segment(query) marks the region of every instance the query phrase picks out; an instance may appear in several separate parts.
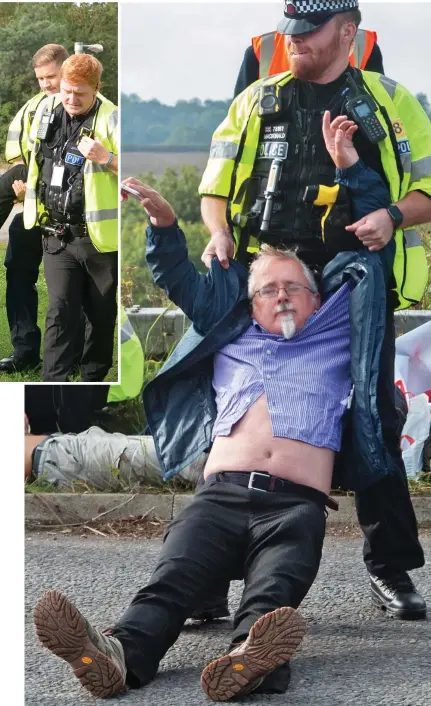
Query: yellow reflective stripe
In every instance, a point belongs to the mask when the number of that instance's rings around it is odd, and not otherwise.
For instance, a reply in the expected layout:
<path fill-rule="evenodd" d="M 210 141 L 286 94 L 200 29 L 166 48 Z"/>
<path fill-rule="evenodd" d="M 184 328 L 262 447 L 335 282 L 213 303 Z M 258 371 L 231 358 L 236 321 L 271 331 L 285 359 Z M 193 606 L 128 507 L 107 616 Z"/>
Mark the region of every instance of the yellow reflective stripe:
<path fill-rule="evenodd" d="M 102 221 L 106 220 L 117 219 L 118 217 L 118 208 L 112 209 L 106 209 L 91 211 L 85 211 L 85 221 L 88 223 L 93 223 Z"/>
<path fill-rule="evenodd" d="M 273 55 L 274 51 L 274 44 L 275 36 L 274 32 L 264 34 L 261 38 L 260 55 L 259 74 L 259 78 L 266 78 L 269 74 L 269 70 Z"/>
<path fill-rule="evenodd" d="M 32 188 L 27 185 L 26 190 L 26 194 L 25 192 L 26 199 L 36 199 L 37 195 L 37 192 L 35 188 Z"/>
<path fill-rule="evenodd" d="M 420 236 L 417 230 L 413 229 L 404 230 L 405 248 L 409 248 L 417 246 L 422 246 L 422 241 Z"/>
<path fill-rule="evenodd" d="M 118 123 L 118 110 L 114 110 L 109 116 L 107 122 L 109 131 L 112 131 L 117 127 Z"/>
<path fill-rule="evenodd" d="M 94 173 L 101 172 L 105 172 L 109 171 L 107 166 L 98 164 L 87 159 L 84 169 L 85 172 L 89 174 Z"/>
<path fill-rule="evenodd" d="M 358 29 L 354 41 L 354 48 L 355 64 L 357 68 L 360 68 L 361 63 L 363 55 L 364 55 L 366 39 L 366 35 L 364 30 Z"/>
<path fill-rule="evenodd" d="M 232 142 L 228 141 L 216 141 L 212 140 L 210 150 L 209 159 L 229 159 L 234 160 L 238 152 L 238 145 Z"/>
<path fill-rule="evenodd" d="M 394 97 L 397 86 L 397 82 L 383 75 L 379 75 L 379 80 L 382 85 L 385 89 L 389 95 L 392 100 Z"/>
<path fill-rule="evenodd" d="M 9 129 L 7 137 L 8 142 L 9 141 L 18 141 L 20 137 L 20 131 L 18 130 L 13 130 Z"/>
<path fill-rule="evenodd" d="M 412 168 L 412 166 L 411 153 L 402 153 L 401 155 L 400 153 L 400 158 L 402 166 L 404 173 L 410 173 Z"/>
<path fill-rule="evenodd" d="M 431 175 L 431 156 L 428 156 L 421 159 L 414 160 L 411 165 L 411 176 L 410 181 L 413 182 L 420 180 L 420 179 Z"/>

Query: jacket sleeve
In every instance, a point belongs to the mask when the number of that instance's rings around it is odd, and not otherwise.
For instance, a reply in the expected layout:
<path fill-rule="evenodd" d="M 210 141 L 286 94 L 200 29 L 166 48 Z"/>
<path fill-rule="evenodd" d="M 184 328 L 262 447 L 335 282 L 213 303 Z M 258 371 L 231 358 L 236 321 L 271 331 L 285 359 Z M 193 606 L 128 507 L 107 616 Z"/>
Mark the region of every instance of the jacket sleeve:
<path fill-rule="evenodd" d="M 214 132 L 210 148 L 209 158 L 198 190 L 201 196 L 207 195 L 228 198 L 235 162 L 241 142 L 242 135 L 246 128 L 253 103 L 254 88 L 249 87 L 235 98 L 229 109 L 227 116 Z"/>
<path fill-rule="evenodd" d="M 375 72 L 384 75 L 383 59 L 382 55 L 381 50 L 378 44 L 374 44 L 372 51 L 366 65 L 365 70 Z"/>
<path fill-rule="evenodd" d="M 380 175 L 374 170 L 366 166 L 361 159 L 348 169 L 336 169 L 336 176 L 335 181 L 343 185 L 349 190 L 351 197 L 353 215 L 354 221 L 356 221 L 372 212 L 381 208 L 386 208 L 391 204 L 389 191 Z"/>
<path fill-rule="evenodd" d="M 180 307 L 201 334 L 210 330 L 232 306 L 244 290 L 248 272 L 238 262 L 232 261 L 227 271 L 222 268 L 217 258 L 213 259 L 208 274 L 200 274 L 189 258 L 184 233 L 176 222 L 173 226 L 160 228 L 150 225 L 147 229 L 146 259 L 151 271 L 154 282 L 165 291 L 170 300 Z"/>
<path fill-rule="evenodd" d="M 411 173 L 408 191 L 420 191 L 431 197 L 431 122 L 418 100 L 404 87 L 398 84 L 395 92 L 394 101 L 397 107 L 401 123 L 395 128 L 403 131 L 396 135 L 398 143 L 406 142 L 411 151 Z"/>
<path fill-rule="evenodd" d="M 246 49 L 237 79 L 234 91 L 234 97 L 236 97 L 250 85 L 259 79 L 259 63 L 257 59 L 252 44 Z"/>
<path fill-rule="evenodd" d="M 118 109 L 115 109 L 109 117 L 108 124 L 108 138 L 110 142 L 111 148 L 115 155 L 119 155 L 119 140 L 118 117 Z"/>

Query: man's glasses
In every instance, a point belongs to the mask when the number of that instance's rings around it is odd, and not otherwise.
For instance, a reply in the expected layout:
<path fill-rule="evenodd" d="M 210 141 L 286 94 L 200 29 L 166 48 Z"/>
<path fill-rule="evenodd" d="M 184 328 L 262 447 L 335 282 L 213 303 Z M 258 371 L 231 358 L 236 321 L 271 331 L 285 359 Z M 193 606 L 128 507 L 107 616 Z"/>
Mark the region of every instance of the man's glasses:
<path fill-rule="evenodd" d="M 306 286 L 299 283 L 292 283 L 282 287 L 268 286 L 256 291 L 253 296 L 259 295 L 261 298 L 266 299 L 276 298 L 280 290 L 284 290 L 288 296 L 293 296 L 301 294 L 305 289 L 315 295 L 315 293 L 313 290 Z"/>

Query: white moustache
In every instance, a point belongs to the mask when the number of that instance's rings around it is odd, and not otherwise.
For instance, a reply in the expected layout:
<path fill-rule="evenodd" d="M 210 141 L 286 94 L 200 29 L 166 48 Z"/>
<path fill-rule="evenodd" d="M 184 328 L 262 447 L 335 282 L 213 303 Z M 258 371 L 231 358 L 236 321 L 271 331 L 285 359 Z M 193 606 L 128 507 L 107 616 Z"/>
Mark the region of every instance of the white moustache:
<path fill-rule="evenodd" d="M 284 311 L 294 311 L 294 309 L 293 304 L 285 302 L 287 303 L 282 303 L 276 306 L 276 313 L 280 313 Z"/>

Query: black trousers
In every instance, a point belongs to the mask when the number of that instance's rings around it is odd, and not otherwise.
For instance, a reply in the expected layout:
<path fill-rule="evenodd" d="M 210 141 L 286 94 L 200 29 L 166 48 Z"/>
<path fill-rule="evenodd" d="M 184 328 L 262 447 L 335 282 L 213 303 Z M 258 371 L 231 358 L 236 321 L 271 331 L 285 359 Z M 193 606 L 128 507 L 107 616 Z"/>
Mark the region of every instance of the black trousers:
<path fill-rule="evenodd" d="M 13 219 L 9 228 L 9 239 L 4 263 L 6 268 L 6 306 L 8 321 L 14 352 L 20 355 L 27 355 L 39 360 L 41 341 L 41 331 L 37 324 L 38 306 L 38 294 L 36 285 L 38 278 L 40 265 L 42 260 L 42 244 L 40 228 L 25 229 L 23 223 L 23 214 L 19 213 Z"/>
<path fill-rule="evenodd" d="M 90 382 L 103 381 L 112 364 L 113 344 L 117 309 L 116 296 L 118 276 L 117 252 L 100 253 L 96 250 L 89 236 L 73 238 L 63 249 L 59 250 L 59 240 L 53 236 L 44 239 L 44 268 L 49 300 L 44 341 L 44 370 L 43 381 L 48 382 L 66 382 L 71 373 L 75 359 L 75 343 L 79 328 L 81 306 L 88 320 L 85 343 L 81 361 L 82 380 Z"/>
<path fill-rule="evenodd" d="M 406 571 L 424 566 L 424 553 L 418 538 L 418 531 L 416 519 L 409 492 L 406 475 L 399 444 L 399 422 L 395 402 L 394 370 L 395 352 L 395 338 L 394 315 L 392 309 L 387 307 L 385 334 L 380 359 L 377 400 L 383 435 L 387 448 L 394 461 L 395 472 L 362 492 L 354 494 L 358 519 L 365 536 L 363 555 L 368 571 L 381 576 L 388 575 L 396 571 Z"/>
<path fill-rule="evenodd" d="M 52 434 L 60 431 L 64 433 L 79 433 L 88 429 L 91 425 L 94 412 L 101 409 L 106 403 L 109 390 L 109 385 L 52 385 L 41 383 L 41 384 L 24 385 L 25 403 L 25 412 L 29 420 L 32 434 Z"/>
<path fill-rule="evenodd" d="M 209 483 L 200 488 L 191 503 L 169 527 L 157 565 L 148 585 L 140 590 L 111 633 L 120 640 L 124 649 L 128 672 L 127 683 L 133 688 L 145 685 L 155 676 L 160 660 L 175 641 L 191 611 L 220 575 L 235 577 L 238 565 L 244 566 L 245 585 L 240 605 L 234 619 L 232 643 L 242 642 L 257 619 L 268 612 L 282 606 L 298 607 L 312 585 L 319 567 L 325 530 L 325 495 L 316 490 L 292 483 L 289 494 L 262 492 L 224 483 Z"/>

